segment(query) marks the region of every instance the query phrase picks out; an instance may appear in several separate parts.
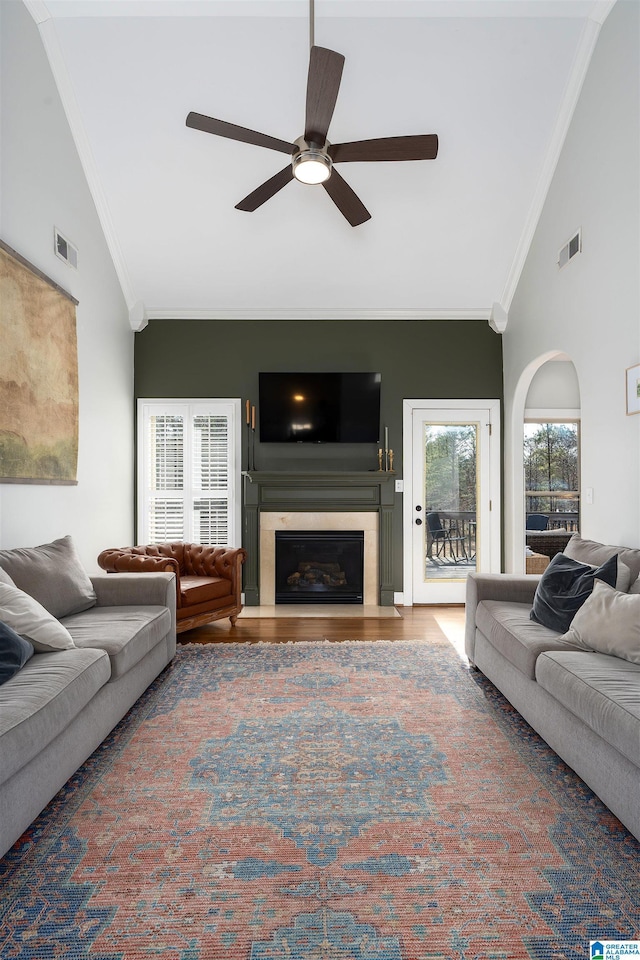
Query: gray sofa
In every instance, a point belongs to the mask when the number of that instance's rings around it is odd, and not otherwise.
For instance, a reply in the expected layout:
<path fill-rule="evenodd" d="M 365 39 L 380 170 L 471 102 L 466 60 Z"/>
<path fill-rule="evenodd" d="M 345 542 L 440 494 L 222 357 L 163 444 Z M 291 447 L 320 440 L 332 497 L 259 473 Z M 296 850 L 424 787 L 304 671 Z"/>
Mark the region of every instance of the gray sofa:
<path fill-rule="evenodd" d="M 636 838 L 640 839 L 640 663 L 571 643 L 563 635 L 529 619 L 540 576 L 472 574 L 468 579 L 466 603 L 466 652 L 470 662 L 490 680 L 546 742 L 578 774 Z M 639 593 L 640 550 L 599 544 L 574 535 L 563 553 L 574 560 L 597 566 L 615 554 L 630 569 L 631 594 Z M 613 617 L 608 628 L 615 638 L 616 625 Z M 640 620 L 631 629 L 640 629 Z M 633 596 L 633 610 L 638 609 Z"/>
<path fill-rule="evenodd" d="M 94 751 L 176 653 L 175 581 L 173 573 L 104 575 L 87 579 L 91 606 L 58 619 L 74 640 L 71 648 L 40 652 L 36 651 L 15 675 L 0 685 L 0 856 L 6 852 L 82 763 Z M 20 576 L 15 576 L 9 550 L 0 552 L 1 582 L 20 586 Z"/>

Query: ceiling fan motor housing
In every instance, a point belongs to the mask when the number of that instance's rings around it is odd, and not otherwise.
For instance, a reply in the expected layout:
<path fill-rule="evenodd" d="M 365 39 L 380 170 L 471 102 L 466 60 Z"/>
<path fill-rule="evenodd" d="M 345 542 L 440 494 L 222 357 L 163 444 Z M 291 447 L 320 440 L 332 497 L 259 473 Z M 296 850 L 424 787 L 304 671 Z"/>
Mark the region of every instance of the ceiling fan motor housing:
<path fill-rule="evenodd" d="M 305 140 L 304 137 L 299 137 L 294 142 L 297 148 L 292 155 L 292 168 L 294 176 L 301 182 L 309 184 L 316 184 L 326 182 L 331 174 L 332 162 L 328 152 L 329 142 L 327 141 L 321 146 L 313 142 Z"/>

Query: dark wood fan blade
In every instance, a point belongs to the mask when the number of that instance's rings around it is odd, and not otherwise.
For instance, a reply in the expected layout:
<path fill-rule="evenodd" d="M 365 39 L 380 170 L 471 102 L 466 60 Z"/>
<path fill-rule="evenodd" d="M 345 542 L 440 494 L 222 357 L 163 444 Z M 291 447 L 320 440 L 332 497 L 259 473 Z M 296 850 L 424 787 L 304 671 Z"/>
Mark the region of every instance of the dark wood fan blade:
<path fill-rule="evenodd" d="M 324 146 L 338 94 L 345 60 L 343 55 L 322 47 L 312 46 L 310 56 L 307 89 L 305 128 L 304 139 Z"/>
<path fill-rule="evenodd" d="M 265 182 L 235 206 L 236 209 L 245 211 L 252 212 L 268 200 L 291 181 L 293 177 L 292 167 L 289 165 L 274 176 Z"/>
<path fill-rule="evenodd" d="M 244 142 L 289 154 L 294 153 L 295 145 L 243 127 L 193 112 L 189 112 L 186 121 L 186 126 L 215 135 L 238 141 Z"/>
<path fill-rule="evenodd" d="M 395 161 L 436 159 L 438 151 L 438 135 L 417 135 L 413 136 L 394 137 L 374 139 L 331 145 L 328 151 L 333 163 L 355 161 Z"/>
<path fill-rule="evenodd" d="M 371 218 L 370 214 L 352 189 L 336 170 L 332 170 L 330 178 L 322 184 L 328 194 L 341 212 L 351 225 L 355 227 Z"/>

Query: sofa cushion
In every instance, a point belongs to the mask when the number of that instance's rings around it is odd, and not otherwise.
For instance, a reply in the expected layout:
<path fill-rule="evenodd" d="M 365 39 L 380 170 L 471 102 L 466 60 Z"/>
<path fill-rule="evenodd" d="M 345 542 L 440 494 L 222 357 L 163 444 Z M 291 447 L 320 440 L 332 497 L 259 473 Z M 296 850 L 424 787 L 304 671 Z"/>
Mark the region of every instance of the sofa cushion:
<path fill-rule="evenodd" d="M 71 537 L 67 536 L 49 543 L 32 548 L 19 548 L 0 551 L 0 565 L 14 581 L 15 585 L 38 601 L 49 613 L 58 618 L 89 608 L 96 603 L 96 596 L 91 582 L 78 557 Z"/>
<path fill-rule="evenodd" d="M 34 653 L 34 647 L 30 642 L 19 635 L 5 623 L 0 622 L 0 685 L 4 684 L 21 669 Z"/>
<path fill-rule="evenodd" d="M 567 650 L 567 643 L 561 641 L 559 633 L 534 622 L 530 618 L 531 605 L 507 601 L 483 600 L 478 605 L 476 612 L 476 623 L 478 628 L 495 649 L 527 677 L 532 680 L 535 678 L 535 664 L 540 653 L 549 650 Z"/>
<path fill-rule="evenodd" d="M 171 614 L 168 608 L 160 606 L 111 606 L 95 608 L 64 618 L 64 623 L 77 647 L 101 649 L 107 653 L 111 662 L 111 680 L 118 679 L 137 663 L 171 631 Z"/>
<path fill-rule="evenodd" d="M 2 775 L 5 780 L 24 766 L 51 743 L 70 723 L 108 680 L 110 672 L 109 659 L 103 651 L 70 649 L 53 653 L 36 654 L 10 682 L 0 687 L 0 753 L 2 757 Z"/>
<path fill-rule="evenodd" d="M 640 767 L 640 665 L 599 653 L 548 651 L 539 656 L 536 667 L 536 681 L 568 710 L 634 764 Z"/>
<path fill-rule="evenodd" d="M 228 579 L 219 577 L 193 576 L 185 575 L 180 577 L 180 599 L 183 606 L 193 605 L 229 596 L 232 590 L 232 584 Z"/>
<path fill-rule="evenodd" d="M 582 538 L 578 533 L 574 533 L 564 551 L 565 555 L 577 561 L 599 566 L 613 555 L 618 555 L 620 559 L 631 570 L 631 584 L 640 576 L 640 550 L 621 546 L 606 545 L 590 540 Z"/>
<path fill-rule="evenodd" d="M 73 648 L 73 640 L 63 625 L 55 618 L 36 600 L 15 586 L 0 582 L 0 620 L 8 624 L 15 632 L 29 640 L 34 646 L 36 651 L 47 652 L 47 651 Z"/>
<path fill-rule="evenodd" d="M 577 613 L 567 633 L 563 635 L 564 639 L 582 648 L 612 655 L 636 663 L 640 663 L 640 595 L 632 595 L 620 592 L 600 581 L 596 581 L 592 594 Z"/>
<path fill-rule="evenodd" d="M 606 560 L 600 567 L 595 568 L 588 564 L 578 562 L 560 553 L 554 557 L 539 581 L 534 598 L 531 619 L 553 630 L 563 633 L 567 631 L 575 614 L 591 593 L 595 578 L 601 579 L 615 587 L 618 574 L 618 561 L 615 555 Z"/>

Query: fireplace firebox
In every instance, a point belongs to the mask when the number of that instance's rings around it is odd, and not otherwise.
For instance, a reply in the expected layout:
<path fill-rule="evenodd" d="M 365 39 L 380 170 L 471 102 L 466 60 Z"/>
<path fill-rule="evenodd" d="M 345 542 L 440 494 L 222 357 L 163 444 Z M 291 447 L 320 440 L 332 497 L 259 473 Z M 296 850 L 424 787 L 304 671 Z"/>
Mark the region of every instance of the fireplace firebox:
<path fill-rule="evenodd" d="M 275 604 L 294 603 L 363 603 L 364 575 L 364 531 L 343 530 L 333 531 L 275 531 Z"/>

